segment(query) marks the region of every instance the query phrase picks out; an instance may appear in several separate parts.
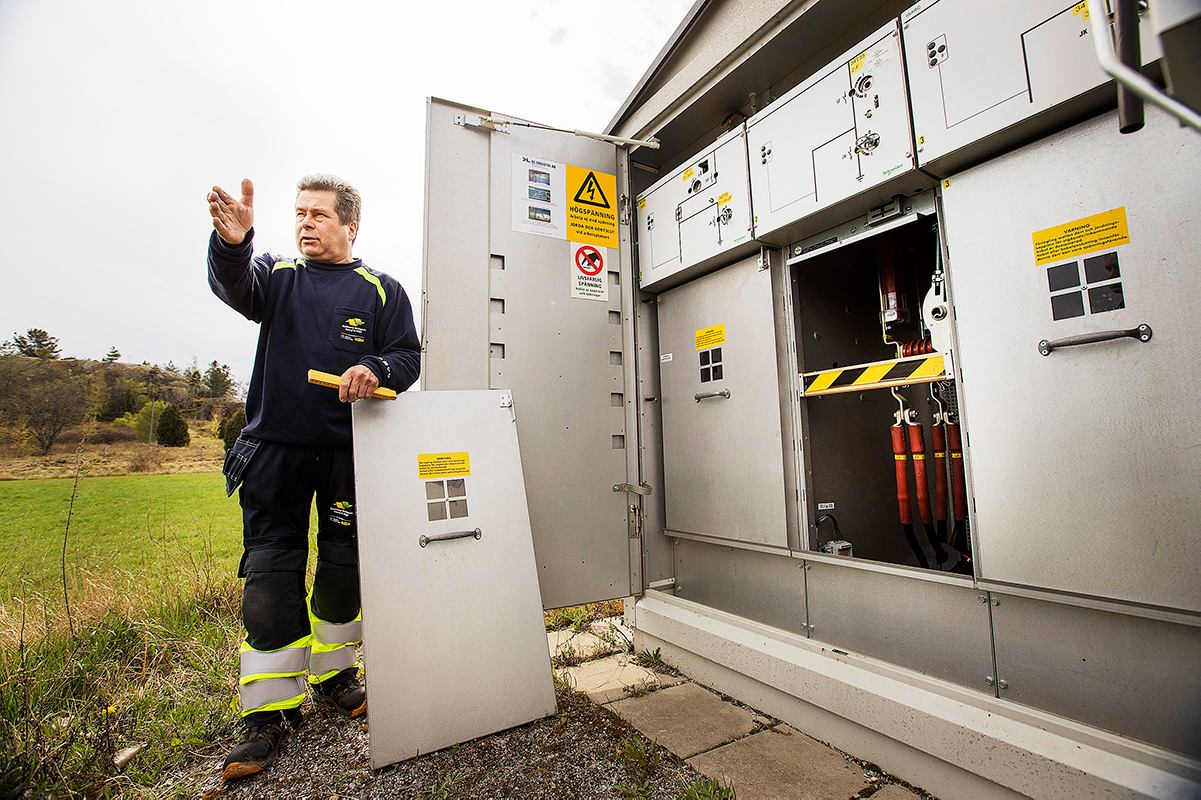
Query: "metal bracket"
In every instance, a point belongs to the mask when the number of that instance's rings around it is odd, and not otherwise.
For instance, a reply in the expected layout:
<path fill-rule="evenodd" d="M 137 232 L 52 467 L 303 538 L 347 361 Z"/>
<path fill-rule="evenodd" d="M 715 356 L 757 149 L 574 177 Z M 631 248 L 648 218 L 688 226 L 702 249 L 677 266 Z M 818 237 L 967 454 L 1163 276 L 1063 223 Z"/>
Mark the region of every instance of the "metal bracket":
<path fill-rule="evenodd" d="M 511 408 L 513 405 L 513 401 L 511 392 L 504 392 L 499 395 L 499 399 L 500 407 L 505 408 Z"/>
<path fill-rule="evenodd" d="M 653 489 L 650 485 L 644 484 L 640 484 L 636 486 L 628 483 L 621 483 L 613 486 L 614 493 L 625 492 L 631 492 L 643 496 L 648 496 L 652 494 Z"/>

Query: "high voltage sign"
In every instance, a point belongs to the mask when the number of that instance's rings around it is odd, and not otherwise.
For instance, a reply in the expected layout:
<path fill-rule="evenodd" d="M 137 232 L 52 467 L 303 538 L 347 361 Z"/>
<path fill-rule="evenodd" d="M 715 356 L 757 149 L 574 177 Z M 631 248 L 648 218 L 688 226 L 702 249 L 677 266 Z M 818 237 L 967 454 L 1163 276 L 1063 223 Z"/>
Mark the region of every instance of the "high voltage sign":
<path fill-rule="evenodd" d="M 569 241 L 609 248 L 618 248 L 617 215 L 609 199 L 616 196 L 616 176 L 567 164 L 566 169 L 567 187 L 569 194 L 573 199 L 567 206 L 567 237 Z"/>
<path fill-rule="evenodd" d="M 590 171 L 574 198 L 575 202 L 606 209 L 611 208 L 608 200 L 594 173 Z"/>

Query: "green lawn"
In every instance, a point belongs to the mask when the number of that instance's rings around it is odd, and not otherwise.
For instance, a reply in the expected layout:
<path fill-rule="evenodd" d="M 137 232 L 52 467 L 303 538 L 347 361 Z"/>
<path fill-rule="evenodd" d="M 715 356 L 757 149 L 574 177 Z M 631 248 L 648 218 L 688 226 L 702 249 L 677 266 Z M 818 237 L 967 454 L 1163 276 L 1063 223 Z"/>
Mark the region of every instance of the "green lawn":
<path fill-rule="evenodd" d="M 241 554 L 241 515 L 236 496 L 226 499 L 222 474 L 204 473 L 83 478 L 71 517 L 66 552 L 67 579 L 73 590 L 86 588 L 89 581 L 110 587 L 144 588 L 149 593 L 209 567 L 219 574 L 234 574 Z M 0 606 L 23 594 L 61 588 L 63 538 L 73 486 L 71 479 L 0 481 L 0 592 Z"/>

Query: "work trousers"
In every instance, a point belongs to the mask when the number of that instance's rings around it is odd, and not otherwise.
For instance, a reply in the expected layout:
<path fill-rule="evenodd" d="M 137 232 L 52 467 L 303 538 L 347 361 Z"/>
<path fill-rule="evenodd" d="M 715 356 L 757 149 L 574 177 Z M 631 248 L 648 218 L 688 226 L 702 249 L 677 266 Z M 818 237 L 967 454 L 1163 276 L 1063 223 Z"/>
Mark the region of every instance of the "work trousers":
<path fill-rule="evenodd" d="M 265 720 L 262 714 L 297 708 L 305 698 L 304 675 L 313 683 L 332 679 L 343 680 L 354 675 L 354 644 L 360 640 L 360 597 L 352 445 L 297 445 L 259 441 L 245 460 L 239 497 L 243 511 L 245 551 L 238 572 L 244 580 L 242 612 L 246 635 L 241 654 L 241 709 L 248 725 Z M 306 598 L 305 585 L 310 514 L 314 497 L 317 505 L 317 562 L 311 594 Z"/>

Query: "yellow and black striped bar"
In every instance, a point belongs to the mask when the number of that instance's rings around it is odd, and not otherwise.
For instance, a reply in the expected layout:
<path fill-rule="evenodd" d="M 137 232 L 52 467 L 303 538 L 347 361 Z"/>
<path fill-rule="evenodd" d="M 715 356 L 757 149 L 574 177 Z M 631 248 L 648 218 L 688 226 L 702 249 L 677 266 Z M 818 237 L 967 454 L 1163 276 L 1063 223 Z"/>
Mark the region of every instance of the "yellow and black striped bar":
<path fill-rule="evenodd" d="M 948 379 L 947 359 L 940 352 L 926 355 L 802 374 L 803 396 L 816 396 L 919 383 L 927 383 Z"/>

